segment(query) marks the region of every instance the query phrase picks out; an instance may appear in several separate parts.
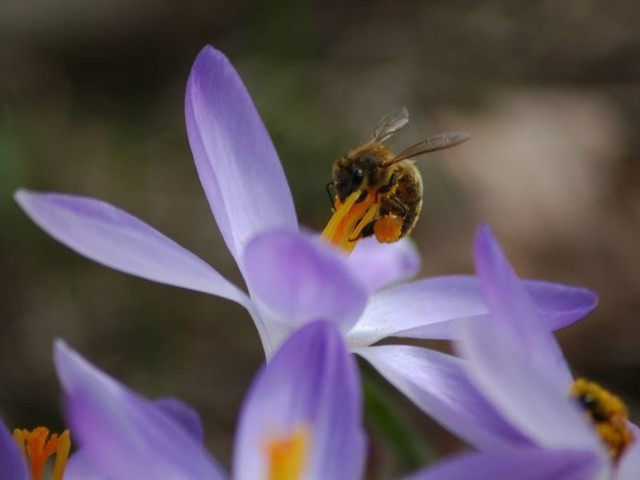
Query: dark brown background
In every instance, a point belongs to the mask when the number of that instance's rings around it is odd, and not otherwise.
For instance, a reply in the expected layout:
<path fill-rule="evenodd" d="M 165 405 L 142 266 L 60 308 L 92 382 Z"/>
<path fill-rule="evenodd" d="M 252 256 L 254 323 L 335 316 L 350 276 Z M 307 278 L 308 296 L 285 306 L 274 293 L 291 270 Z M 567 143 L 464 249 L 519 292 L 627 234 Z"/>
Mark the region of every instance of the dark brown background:
<path fill-rule="evenodd" d="M 238 283 L 242 282 L 214 224 L 193 167 L 183 121 L 183 91 L 192 60 L 207 42 L 226 52 L 246 81 L 283 160 L 302 224 L 320 230 L 329 215 L 324 187 L 333 159 L 366 136 L 382 113 L 407 104 L 413 120 L 397 144 L 400 148 L 439 130 L 464 130 L 474 134 L 472 142 L 419 163 L 425 179 L 425 209 L 414 236 L 424 257 L 422 276 L 471 271 L 470 244 L 478 220 L 491 223 L 521 275 L 587 285 L 602 294 L 598 312 L 559 335 L 576 372 L 595 378 L 626 397 L 633 412 L 638 412 L 640 355 L 640 176 L 638 124 L 640 117 L 640 5 L 626 1 L 455 1 L 305 2 L 161 0 L 4 0 L 0 6 L 0 412 L 11 426 L 60 425 L 58 389 L 51 362 L 51 339 L 60 336 L 101 367 L 148 396 L 179 395 L 197 407 L 205 419 L 208 445 L 228 465 L 236 416 L 244 392 L 263 355 L 249 315 L 228 301 L 135 279 L 89 262 L 47 237 L 20 212 L 11 196 L 18 186 L 91 195 L 125 208 L 197 253 Z M 450 452 L 453 441 L 398 396 L 395 400 L 437 453 Z M 375 439 L 377 476 L 405 470 Z"/>

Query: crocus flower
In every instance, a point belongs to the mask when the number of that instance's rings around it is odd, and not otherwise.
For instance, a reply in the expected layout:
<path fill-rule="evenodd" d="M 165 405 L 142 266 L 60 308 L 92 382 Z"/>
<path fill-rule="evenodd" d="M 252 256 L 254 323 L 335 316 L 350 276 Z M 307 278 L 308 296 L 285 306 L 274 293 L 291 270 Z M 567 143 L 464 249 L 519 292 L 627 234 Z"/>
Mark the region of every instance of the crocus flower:
<path fill-rule="evenodd" d="M 185 105 L 188 136 L 199 176 L 220 231 L 245 280 L 248 293 L 235 286 L 202 260 L 145 223 L 117 208 L 96 199 L 53 193 L 17 192 L 16 199 L 29 216 L 48 233 L 77 252 L 110 267 L 151 280 L 224 297 L 243 305 L 250 313 L 256 325 L 268 358 L 293 331 L 310 321 L 321 319 L 334 321 L 350 347 L 362 355 L 374 352 L 368 347 L 387 337 L 451 339 L 457 322 L 472 317 L 483 318 L 487 313 L 477 279 L 471 276 L 446 276 L 397 284 L 416 273 L 419 259 L 410 243 L 402 241 L 392 245 L 377 245 L 373 239 L 360 243 L 350 257 L 315 236 L 299 231 L 290 191 L 277 155 L 265 128 L 238 74 L 223 54 L 211 47 L 205 47 L 197 57 L 188 80 Z M 531 281 L 525 283 L 536 303 L 546 328 L 557 329 L 575 321 L 593 309 L 596 303 L 596 295 L 584 289 Z M 392 383 L 427 381 L 426 389 L 431 391 L 433 386 L 425 375 L 425 363 L 406 358 L 401 371 L 390 372 Z M 432 393 L 447 403 L 452 396 L 439 386 Z M 440 358 L 430 358 L 426 365 L 439 364 Z M 426 409 L 426 404 L 413 394 L 412 398 Z"/>
<path fill-rule="evenodd" d="M 328 322 L 318 321 L 307 325 L 292 335 L 277 352 L 270 363 L 258 373 L 247 395 L 240 414 L 233 459 L 232 478 L 256 480 L 263 479 L 290 480 L 301 479 L 362 479 L 366 446 L 362 422 L 362 402 L 356 366 L 338 331 Z M 202 427 L 197 416 L 183 404 L 175 401 L 153 402 L 142 397 L 99 370 L 59 340 L 55 345 L 55 363 L 65 396 L 66 412 L 75 440 L 81 447 L 70 463 L 75 477 L 80 472 L 94 479 L 215 480 L 229 477 L 203 446 Z"/>
<path fill-rule="evenodd" d="M 444 463 L 440 470 L 414 479 L 466 478 L 461 473 L 473 466 L 474 479 L 494 479 L 497 472 L 524 472 L 515 476 L 501 474 L 499 478 L 525 478 L 533 480 L 549 480 L 559 478 L 632 480 L 640 477 L 640 430 L 628 421 L 625 407 L 620 400 L 593 383 L 572 377 L 569 367 L 553 335 L 542 327 L 532 300 L 522 286 L 488 228 L 479 229 L 475 245 L 476 267 L 490 312 L 490 318 L 482 324 L 472 323 L 460 326 L 461 334 L 457 343 L 459 351 L 468 360 L 465 367 L 480 395 L 493 405 L 497 414 L 524 440 L 512 443 L 508 450 L 493 450 Z"/>

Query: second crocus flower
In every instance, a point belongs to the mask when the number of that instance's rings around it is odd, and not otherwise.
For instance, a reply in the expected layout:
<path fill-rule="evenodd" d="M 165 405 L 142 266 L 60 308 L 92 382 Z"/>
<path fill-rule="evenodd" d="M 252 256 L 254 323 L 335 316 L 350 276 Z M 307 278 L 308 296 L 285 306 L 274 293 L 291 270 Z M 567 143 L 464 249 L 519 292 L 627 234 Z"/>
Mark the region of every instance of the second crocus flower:
<path fill-rule="evenodd" d="M 363 474 L 366 445 L 362 423 L 362 401 L 355 363 L 334 326 L 319 320 L 306 326 L 291 336 L 269 363 L 257 375 L 246 397 L 240 416 L 235 445 L 232 478 L 239 480 L 281 480 L 338 478 L 359 479 Z M 74 440 L 81 448 L 70 462 L 70 471 L 81 470 L 89 478 L 131 480 L 215 480 L 229 477 L 203 446 L 202 426 L 193 411 L 176 401 L 153 402 L 142 397 L 91 365 L 62 341 L 55 344 L 55 363 L 64 391 L 67 416 Z"/>
<path fill-rule="evenodd" d="M 560 348 L 552 334 L 541 326 L 536 309 L 488 228 L 481 226 L 476 237 L 475 254 L 476 267 L 491 316 L 481 325 L 474 321 L 459 325 L 460 334 L 456 346 L 465 359 L 461 365 L 468 376 L 469 387 L 486 404 L 490 404 L 494 413 L 491 421 L 503 427 L 493 429 L 494 433 L 502 433 L 502 445 L 486 442 L 478 446 L 487 451 L 444 462 L 438 467 L 415 476 L 411 480 L 432 480 L 465 478 L 464 474 L 473 468 L 473 479 L 516 478 L 535 480 L 573 479 L 580 480 L 632 480 L 640 477 L 640 430 L 628 420 L 626 408 L 622 401 L 595 383 L 584 379 L 574 379 Z"/>

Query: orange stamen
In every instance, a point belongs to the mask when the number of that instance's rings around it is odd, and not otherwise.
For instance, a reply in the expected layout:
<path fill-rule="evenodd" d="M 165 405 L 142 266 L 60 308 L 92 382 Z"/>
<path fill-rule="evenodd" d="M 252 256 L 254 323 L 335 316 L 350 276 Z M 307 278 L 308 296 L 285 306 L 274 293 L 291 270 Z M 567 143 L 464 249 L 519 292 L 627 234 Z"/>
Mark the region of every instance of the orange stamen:
<path fill-rule="evenodd" d="M 52 480 L 62 480 L 71 445 L 69 431 L 65 430 L 61 435 L 53 434 L 49 435 L 49 430 L 44 427 L 38 427 L 31 431 L 24 429 L 14 429 L 13 436 L 23 454 L 31 466 L 31 480 L 42 480 L 42 476 L 47 459 L 55 453 L 55 459 Z"/>
<path fill-rule="evenodd" d="M 334 213 L 328 223 L 323 232 L 322 237 L 334 245 L 339 246 L 348 253 L 354 249 L 360 237 L 362 229 L 368 224 L 375 219 L 379 209 L 379 204 L 376 200 L 376 193 L 373 189 L 369 189 L 367 196 L 363 201 L 357 202 L 362 192 L 356 191 L 349 195 L 342 204 L 337 198 L 336 200 Z"/>

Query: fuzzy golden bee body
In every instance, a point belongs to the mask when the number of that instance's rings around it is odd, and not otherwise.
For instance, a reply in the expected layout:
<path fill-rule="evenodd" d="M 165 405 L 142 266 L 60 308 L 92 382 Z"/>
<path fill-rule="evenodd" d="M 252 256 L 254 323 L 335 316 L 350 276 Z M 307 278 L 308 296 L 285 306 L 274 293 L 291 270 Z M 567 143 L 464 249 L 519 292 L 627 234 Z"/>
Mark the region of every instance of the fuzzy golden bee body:
<path fill-rule="evenodd" d="M 350 194 L 357 190 L 361 191 L 364 199 L 366 193 L 372 191 L 375 196 L 374 202 L 379 203 L 379 214 L 360 230 L 359 239 L 375 234 L 375 226 L 382 218 L 391 216 L 402 220 L 400 236 L 404 236 L 410 233 L 416 223 L 422 207 L 422 197 L 423 191 L 421 175 L 413 163 L 408 160 L 397 162 L 390 165 L 386 165 L 394 156 L 390 149 L 381 143 L 357 147 L 335 162 L 332 171 L 333 184 L 338 202 L 343 203 Z"/>
<path fill-rule="evenodd" d="M 423 191 L 422 178 L 412 159 L 420 155 L 455 146 L 469 139 L 469 135 L 464 133 L 443 133 L 429 137 L 425 140 L 408 148 L 396 155 L 384 143 L 408 123 L 408 111 L 404 108 L 393 111 L 382 118 L 376 126 L 370 140 L 352 149 L 333 163 L 332 180 L 327 186 L 334 210 L 334 215 L 325 230 L 325 237 L 349 250 L 353 248 L 357 240 L 373 235 L 382 243 L 391 243 L 409 234 L 414 227 L 421 212 Z M 350 248 L 347 242 L 355 243 Z"/>

